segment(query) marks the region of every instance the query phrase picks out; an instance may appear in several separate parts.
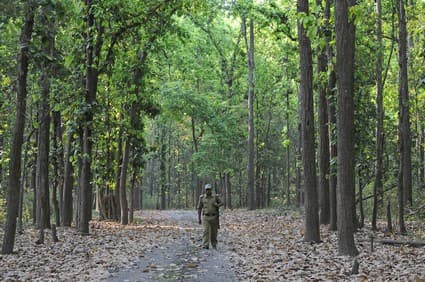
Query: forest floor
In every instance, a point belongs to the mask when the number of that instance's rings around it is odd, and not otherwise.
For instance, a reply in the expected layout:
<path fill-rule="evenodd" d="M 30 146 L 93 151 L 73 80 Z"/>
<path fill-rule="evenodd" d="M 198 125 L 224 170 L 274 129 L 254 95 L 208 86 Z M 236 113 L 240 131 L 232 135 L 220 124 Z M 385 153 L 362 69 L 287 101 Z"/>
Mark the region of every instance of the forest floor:
<path fill-rule="evenodd" d="M 219 241 L 218 250 L 201 250 L 202 227 L 198 224 L 196 211 L 144 211 L 136 213 L 136 223 L 123 227 L 117 223 L 104 221 L 91 221 L 90 236 L 81 236 L 72 228 L 58 228 L 59 242 L 54 243 L 46 232 L 45 245 L 35 245 L 38 235 L 34 229 L 26 229 L 24 233 L 17 236 L 15 247 L 16 254 L 8 255 L 0 255 L 0 281 L 204 281 L 208 282 L 223 281 L 422 281 L 425 277 L 425 247 L 394 246 L 375 243 L 373 253 L 370 247 L 371 230 L 365 228 L 356 233 L 356 245 L 360 252 L 356 259 L 359 264 L 359 274 L 351 274 L 353 258 L 338 255 L 337 244 L 337 233 L 328 231 L 326 226 L 321 226 L 321 235 L 322 243 L 312 244 L 303 242 L 303 217 L 294 211 L 263 210 L 253 211 L 239 210 L 221 212 L 221 227 L 218 237 Z M 380 232 L 374 233 L 375 241 L 382 239 L 411 240 L 425 240 L 425 223 L 408 222 L 409 236 Z M 0 236 L 3 237 L 3 231 L 0 227 Z"/>

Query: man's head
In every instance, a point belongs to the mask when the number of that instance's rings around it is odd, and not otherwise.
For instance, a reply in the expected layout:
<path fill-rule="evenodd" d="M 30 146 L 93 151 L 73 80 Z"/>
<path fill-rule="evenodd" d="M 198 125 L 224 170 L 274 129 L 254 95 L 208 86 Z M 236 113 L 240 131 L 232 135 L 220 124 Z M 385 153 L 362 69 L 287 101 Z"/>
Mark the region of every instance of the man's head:
<path fill-rule="evenodd" d="M 211 194 L 212 192 L 212 188 L 211 184 L 206 184 L 204 188 L 205 188 L 206 195 L 207 194 Z"/>

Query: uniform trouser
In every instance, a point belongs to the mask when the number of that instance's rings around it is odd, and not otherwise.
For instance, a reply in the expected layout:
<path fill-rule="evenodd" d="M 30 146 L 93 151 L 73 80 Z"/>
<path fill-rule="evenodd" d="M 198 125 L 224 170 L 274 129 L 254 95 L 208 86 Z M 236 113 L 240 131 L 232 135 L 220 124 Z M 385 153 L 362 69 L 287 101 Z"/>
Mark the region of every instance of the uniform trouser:
<path fill-rule="evenodd" d="M 203 225 L 204 229 L 203 236 L 203 247 L 209 247 L 209 242 L 214 248 L 217 244 L 217 236 L 218 224 L 218 220 L 216 216 L 203 216 Z"/>

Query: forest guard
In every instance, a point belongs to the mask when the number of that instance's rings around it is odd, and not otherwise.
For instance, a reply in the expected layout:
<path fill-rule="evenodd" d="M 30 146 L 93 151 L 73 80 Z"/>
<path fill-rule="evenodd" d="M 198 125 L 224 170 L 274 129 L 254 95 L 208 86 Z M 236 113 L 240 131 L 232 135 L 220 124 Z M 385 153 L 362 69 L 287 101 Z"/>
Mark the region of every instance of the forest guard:
<path fill-rule="evenodd" d="M 204 249 L 209 249 L 210 242 L 213 248 L 216 249 L 217 245 L 217 234 L 219 226 L 219 207 L 223 205 L 222 201 L 217 194 L 213 195 L 212 192 L 212 188 L 211 184 L 206 184 L 204 188 L 205 188 L 205 194 L 200 195 L 198 206 L 198 214 L 199 224 L 203 224 L 204 229 L 203 234 L 203 245 L 202 245 Z"/>

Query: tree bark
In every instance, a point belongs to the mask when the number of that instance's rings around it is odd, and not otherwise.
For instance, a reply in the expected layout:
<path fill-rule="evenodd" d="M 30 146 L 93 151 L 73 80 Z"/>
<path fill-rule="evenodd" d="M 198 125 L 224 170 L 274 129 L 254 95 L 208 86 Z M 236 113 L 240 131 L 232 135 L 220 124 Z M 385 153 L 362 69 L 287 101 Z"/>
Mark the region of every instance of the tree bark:
<path fill-rule="evenodd" d="M 304 173 L 305 200 L 304 204 L 305 210 L 305 220 L 304 241 L 309 242 L 320 242 L 319 217 L 318 211 L 319 211 L 317 194 L 315 157 L 314 126 L 313 86 L 312 53 L 310 40 L 307 35 L 307 31 L 304 26 L 301 20 L 298 20 L 298 35 L 300 59 L 301 79 L 300 85 L 301 99 L 301 108 L 302 144 L 303 148 L 302 153 L 302 157 Z M 306 16 L 309 14 L 308 0 L 297 0 L 297 12 Z"/>
<path fill-rule="evenodd" d="M 350 9 L 355 6 L 355 0 L 341 1 L 335 0 L 336 43 L 336 65 L 338 96 L 337 101 L 338 108 L 337 113 L 337 145 L 338 155 L 337 160 L 338 168 L 337 181 L 338 243 L 339 254 L 344 255 L 355 256 L 359 253 L 355 246 L 354 237 L 355 226 L 353 221 L 355 206 L 355 192 L 354 161 L 355 154 L 354 147 L 354 103 L 353 99 L 354 89 L 354 78 L 355 28 L 354 23 L 349 14 Z"/>
<path fill-rule="evenodd" d="M 20 44 L 20 52 L 18 58 L 17 83 L 16 116 L 13 131 L 10 154 L 9 169 L 9 175 L 7 201 L 7 210 L 6 221 L 3 239 L 2 254 L 9 254 L 13 252 L 16 230 L 16 220 L 18 213 L 19 192 L 21 171 L 21 160 L 23 139 L 25 124 L 26 103 L 27 91 L 27 79 L 29 60 L 29 46 L 33 30 L 34 22 L 34 12 L 33 1 L 27 0 L 25 4 L 25 20 L 21 31 Z"/>
<path fill-rule="evenodd" d="M 52 112 L 53 122 L 53 128 L 54 132 L 53 137 L 53 161 L 54 173 L 53 190 L 52 201 L 54 208 L 55 214 L 56 226 L 60 226 L 61 222 L 61 212 L 63 204 L 63 162 L 64 164 L 62 145 L 62 138 L 61 117 L 60 112 L 56 111 Z M 59 196 L 59 202 L 57 197 L 57 193 Z"/>
<path fill-rule="evenodd" d="M 49 192 L 49 166 L 50 132 L 50 107 L 49 103 L 50 95 L 50 81 L 49 77 L 51 73 L 50 63 L 48 62 L 47 57 L 51 55 L 51 44 L 48 33 L 49 33 L 49 17 L 51 16 L 44 5 L 42 8 L 40 25 L 47 30 L 43 32 L 41 37 L 42 49 L 44 53 L 44 57 L 41 63 L 41 74 L 39 82 L 41 93 L 39 104 L 38 117 L 39 132 L 38 137 L 37 178 L 37 214 L 36 221 L 37 228 L 41 229 L 50 228 L 50 215 Z"/>

